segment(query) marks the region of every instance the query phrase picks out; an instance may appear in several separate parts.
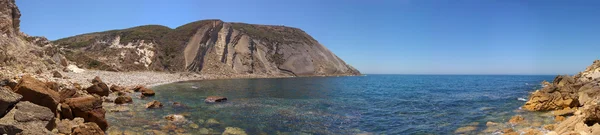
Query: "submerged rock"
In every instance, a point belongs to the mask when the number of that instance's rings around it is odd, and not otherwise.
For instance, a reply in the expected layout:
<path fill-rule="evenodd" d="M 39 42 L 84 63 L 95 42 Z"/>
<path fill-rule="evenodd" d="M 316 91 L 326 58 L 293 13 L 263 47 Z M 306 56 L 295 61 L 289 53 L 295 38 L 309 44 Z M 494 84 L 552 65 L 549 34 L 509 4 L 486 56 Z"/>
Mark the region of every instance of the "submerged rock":
<path fill-rule="evenodd" d="M 172 115 L 165 116 L 165 120 L 166 119 L 173 122 L 182 122 L 186 121 L 185 117 L 183 115 L 175 114 L 170 114 Z"/>
<path fill-rule="evenodd" d="M 227 99 L 226 97 L 218 96 L 208 96 L 205 100 L 206 104 L 207 103 L 223 102 L 227 100 Z"/>
<path fill-rule="evenodd" d="M 223 131 L 222 135 L 247 135 L 247 134 L 243 129 L 236 127 L 226 127 L 224 133 Z"/>

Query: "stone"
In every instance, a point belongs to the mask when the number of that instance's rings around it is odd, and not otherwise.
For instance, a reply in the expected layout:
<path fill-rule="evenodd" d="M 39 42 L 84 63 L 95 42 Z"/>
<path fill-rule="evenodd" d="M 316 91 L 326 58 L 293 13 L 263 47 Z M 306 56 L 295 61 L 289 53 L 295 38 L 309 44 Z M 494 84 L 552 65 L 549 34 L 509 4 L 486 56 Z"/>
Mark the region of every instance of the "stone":
<path fill-rule="evenodd" d="M 573 114 L 575 111 L 575 109 L 567 108 L 563 108 L 565 109 L 553 111 L 552 113 L 556 116 L 566 116 L 573 115 Z"/>
<path fill-rule="evenodd" d="M 556 110 L 565 108 L 570 107 L 575 107 L 579 106 L 579 101 L 577 100 L 577 96 L 568 93 L 554 92 L 549 93 L 541 90 L 538 90 L 531 94 L 529 100 L 524 104 L 523 109 L 531 111 L 543 111 Z M 545 89 L 548 87 L 544 88 Z"/>
<path fill-rule="evenodd" d="M 597 123 L 595 124 L 591 127 L 591 134 L 600 134 L 600 124 Z"/>
<path fill-rule="evenodd" d="M 524 134 L 522 135 L 544 135 L 542 132 L 536 129 L 526 129 Z"/>
<path fill-rule="evenodd" d="M 42 82 L 28 75 L 26 75 L 20 80 L 18 85 L 16 87 L 15 92 L 23 96 L 22 101 L 29 101 L 35 104 L 43 106 L 48 108 L 52 110 L 52 112 L 56 112 L 57 107 L 60 100 L 60 96 L 59 93 L 50 89 Z"/>
<path fill-rule="evenodd" d="M 145 107 L 148 109 L 162 108 L 160 107 L 164 106 L 158 101 L 154 100 L 155 101 L 152 101 L 148 103 L 147 103 Z"/>
<path fill-rule="evenodd" d="M 65 100 L 65 104 L 69 105 L 72 111 L 73 116 L 75 117 L 79 117 L 83 118 L 86 122 L 93 122 L 97 124 L 102 130 L 106 130 L 108 126 L 108 124 L 105 118 L 105 112 L 106 112 L 102 107 L 102 100 L 99 98 L 91 96 L 88 96 L 84 97 L 70 98 Z"/>
<path fill-rule="evenodd" d="M 52 90 L 58 92 L 60 88 L 60 85 L 58 83 L 54 82 L 46 82 L 46 86 Z"/>
<path fill-rule="evenodd" d="M 509 123 L 515 125 L 520 123 L 524 121 L 524 118 L 522 116 L 518 115 L 514 116 L 509 120 Z"/>
<path fill-rule="evenodd" d="M 47 108 L 42 106 L 37 105 L 27 101 L 23 101 L 16 104 L 14 108 L 2 118 L 0 118 L 0 133 L 9 134 L 13 135 L 14 134 L 52 134 L 49 130 L 55 128 L 54 121 L 54 113 Z"/>
<path fill-rule="evenodd" d="M 247 135 L 247 134 L 243 129 L 236 127 L 226 127 L 224 133 L 223 131 L 222 135 Z"/>
<path fill-rule="evenodd" d="M 565 120 L 565 118 L 566 117 L 562 116 L 558 115 L 560 116 L 555 116 L 555 122 L 560 122 Z"/>
<path fill-rule="evenodd" d="M 223 102 L 227 100 L 227 99 L 226 97 L 218 96 L 208 96 L 205 100 L 206 103 L 210 103 Z"/>
<path fill-rule="evenodd" d="M 125 88 L 117 85 L 112 84 L 114 85 L 111 85 L 110 90 L 113 92 L 121 92 L 125 91 Z"/>
<path fill-rule="evenodd" d="M 108 96 L 110 94 L 110 90 L 108 86 L 104 83 L 100 82 L 101 83 L 96 83 L 86 89 L 87 92 L 91 94 L 96 94 L 100 96 Z"/>
<path fill-rule="evenodd" d="M 116 98 L 114 102 L 115 104 L 119 104 L 132 103 L 133 101 L 131 97 L 129 96 L 120 96 Z"/>
<path fill-rule="evenodd" d="M 69 105 L 62 103 L 64 104 L 60 104 L 60 109 L 59 114 L 60 112 L 60 117 L 63 119 L 73 119 L 74 117 L 71 109 Z"/>
<path fill-rule="evenodd" d="M 191 123 L 189 126 L 194 129 L 200 128 L 198 127 L 200 126 L 194 123 Z"/>
<path fill-rule="evenodd" d="M 15 93 L 11 90 L 4 87 L 0 87 L 0 117 L 4 116 L 13 106 L 23 98 L 22 96 L 16 93 Z"/>
<path fill-rule="evenodd" d="M 99 76 L 97 76 L 93 79 L 92 79 L 91 83 L 93 84 L 102 83 L 103 82 Z"/>
<path fill-rule="evenodd" d="M 73 134 L 71 135 L 104 135 L 104 131 L 95 123 L 89 122 L 82 125 L 78 126 L 74 128 L 73 128 L 72 132 Z"/>
<path fill-rule="evenodd" d="M 152 90 L 144 87 L 145 88 L 141 88 L 139 91 L 143 94 L 141 95 L 148 96 L 154 96 L 155 94 L 156 93 Z"/>
<path fill-rule="evenodd" d="M 73 128 L 78 126 L 82 124 L 83 124 L 84 120 L 81 118 L 76 118 L 73 120 L 65 119 L 61 120 L 57 123 L 57 127 L 58 133 L 65 134 L 72 134 L 72 130 Z"/>
<path fill-rule="evenodd" d="M 78 83 L 73 83 L 73 87 L 78 90 L 82 90 L 83 87 Z"/>
<path fill-rule="evenodd" d="M 76 89 L 72 88 L 68 88 L 64 89 L 59 92 L 60 98 L 60 102 L 64 102 L 65 99 L 74 97 L 76 95 L 77 91 Z"/>
<path fill-rule="evenodd" d="M 208 126 L 213 126 L 220 125 L 220 122 L 215 119 L 211 118 L 207 120 L 206 120 L 205 124 Z"/>
<path fill-rule="evenodd" d="M 185 117 L 183 115 L 175 114 L 170 114 L 172 115 L 165 116 L 165 120 L 166 119 L 173 122 L 182 122 L 186 121 Z"/>
<path fill-rule="evenodd" d="M 62 78 L 63 76 L 60 72 L 56 71 L 53 71 L 52 73 L 54 78 Z"/>
<path fill-rule="evenodd" d="M 554 124 L 547 124 L 549 125 L 545 125 L 542 127 L 546 130 L 550 130 L 548 131 L 554 130 Z"/>

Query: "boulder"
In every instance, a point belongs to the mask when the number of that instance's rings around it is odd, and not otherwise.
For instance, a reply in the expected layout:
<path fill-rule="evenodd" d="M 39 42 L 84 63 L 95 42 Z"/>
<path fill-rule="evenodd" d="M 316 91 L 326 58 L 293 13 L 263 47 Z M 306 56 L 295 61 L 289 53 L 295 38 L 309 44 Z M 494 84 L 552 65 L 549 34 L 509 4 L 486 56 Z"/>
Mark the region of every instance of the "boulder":
<path fill-rule="evenodd" d="M 57 123 L 57 127 L 58 133 L 63 134 L 72 134 L 72 129 L 80 125 L 84 124 L 84 119 L 80 118 L 74 118 L 73 120 L 65 119 L 62 120 Z"/>
<path fill-rule="evenodd" d="M 99 76 L 96 76 L 92 81 L 91 80 L 92 84 L 102 83 L 103 82 Z"/>
<path fill-rule="evenodd" d="M 578 98 L 576 95 L 568 93 L 563 93 L 556 91 L 552 92 L 548 92 L 540 90 L 538 90 L 531 94 L 528 101 L 527 101 L 523 107 L 523 109 L 531 111 L 545 111 L 562 109 L 564 108 L 571 107 L 571 108 L 579 106 L 579 103 Z"/>
<path fill-rule="evenodd" d="M 131 97 L 129 96 L 120 96 L 116 98 L 114 102 L 115 104 L 119 104 L 132 103 L 133 101 Z"/>
<path fill-rule="evenodd" d="M 111 85 L 110 90 L 113 92 L 120 92 L 125 91 L 125 88 L 117 85 L 112 84 L 114 85 Z"/>
<path fill-rule="evenodd" d="M 10 90 L 4 87 L 0 87 L 0 117 L 4 116 L 14 105 L 22 99 L 22 96 L 16 93 L 12 92 L 12 90 Z"/>
<path fill-rule="evenodd" d="M 156 93 L 152 90 L 144 87 L 140 88 L 139 91 L 143 94 L 141 95 L 148 96 L 154 96 L 155 94 Z"/>
<path fill-rule="evenodd" d="M 60 72 L 56 71 L 53 71 L 52 73 L 54 78 L 62 78 L 63 76 Z"/>
<path fill-rule="evenodd" d="M 59 111 L 59 112 L 61 119 L 71 119 L 76 118 L 73 115 L 73 113 L 69 105 L 62 103 L 64 104 L 60 104 Z"/>
<path fill-rule="evenodd" d="M 146 108 L 148 109 L 161 108 L 163 105 L 158 101 L 155 100 L 146 104 Z"/>
<path fill-rule="evenodd" d="M 22 101 L 29 101 L 35 104 L 43 106 L 48 108 L 52 110 L 52 112 L 56 112 L 56 109 L 60 100 L 60 96 L 59 93 L 50 89 L 42 82 L 28 75 L 26 75 L 21 79 L 15 89 L 15 92 L 23 96 Z"/>
<path fill-rule="evenodd" d="M 0 133 L 9 134 L 13 135 L 14 134 L 52 134 L 49 130 L 55 128 L 54 119 L 55 121 L 54 114 L 49 108 L 37 105 L 27 101 L 23 101 L 16 104 L 15 108 L 5 115 L 5 117 L 0 118 Z"/>
<path fill-rule="evenodd" d="M 74 97 L 76 95 L 77 91 L 76 89 L 72 88 L 68 88 L 61 90 L 59 93 L 60 97 L 60 101 L 63 102 L 64 102 L 65 99 Z"/>
<path fill-rule="evenodd" d="M 87 92 L 91 94 L 96 94 L 100 96 L 108 96 L 110 94 L 110 90 L 108 86 L 104 83 L 100 82 L 101 83 L 96 83 L 86 89 Z"/>
<path fill-rule="evenodd" d="M 224 133 L 223 131 L 222 135 L 247 135 L 247 134 L 243 129 L 236 127 L 226 127 Z"/>
<path fill-rule="evenodd" d="M 226 97 L 218 96 L 208 96 L 205 100 L 206 104 L 207 103 L 223 102 L 227 100 L 227 99 Z"/>
<path fill-rule="evenodd" d="M 104 131 L 95 123 L 88 122 L 83 125 L 78 126 L 73 128 L 72 133 L 72 135 L 104 135 Z"/>
<path fill-rule="evenodd" d="M 60 88 L 60 84 L 59 84 L 55 82 L 46 82 L 46 86 L 52 90 L 58 92 Z"/>
<path fill-rule="evenodd" d="M 102 130 L 106 130 L 108 126 L 108 124 L 105 118 L 105 111 L 102 107 L 102 101 L 100 98 L 91 96 L 88 96 L 84 97 L 70 98 L 65 100 L 65 104 L 67 104 L 70 108 L 72 112 L 72 116 L 75 117 L 79 117 L 83 118 L 86 122 L 93 122 L 97 124 Z"/>

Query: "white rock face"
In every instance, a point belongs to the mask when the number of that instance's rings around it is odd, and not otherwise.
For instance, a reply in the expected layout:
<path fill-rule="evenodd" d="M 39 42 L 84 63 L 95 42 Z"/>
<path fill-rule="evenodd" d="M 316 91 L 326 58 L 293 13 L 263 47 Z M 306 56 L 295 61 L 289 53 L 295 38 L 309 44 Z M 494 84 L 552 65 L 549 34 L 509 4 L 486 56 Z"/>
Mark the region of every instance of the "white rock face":
<path fill-rule="evenodd" d="M 120 43 L 120 36 L 116 36 L 114 40 L 112 40 L 110 45 L 109 48 L 118 49 L 125 48 L 130 49 L 134 49 L 137 51 L 135 52 L 138 56 L 142 57 L 136 62 L 142 64 L 147 68 L 153 63 L 152 59 L 155 55 L 155 44 L 150 42 L 151 43 L 146 43 L 144 42 L 146 41 L 142 40 L 135 42 L 130 42 L 125 45 L 121 44 Z M 121 59 L 125 59 L 126 55 L 125 56 L 126 52 L 127 51 L 123 50 L 120 55 Z"/>

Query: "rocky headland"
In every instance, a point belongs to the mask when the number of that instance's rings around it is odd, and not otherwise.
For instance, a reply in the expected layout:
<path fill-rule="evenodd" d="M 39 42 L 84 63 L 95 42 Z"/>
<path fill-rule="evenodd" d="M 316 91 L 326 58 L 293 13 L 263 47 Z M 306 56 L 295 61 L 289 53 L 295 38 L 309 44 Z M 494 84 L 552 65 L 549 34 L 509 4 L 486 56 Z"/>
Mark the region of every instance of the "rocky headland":
<path fill-rule="evenodd" d="M 467 134 L 478 133 L 482 134 L 533 135 L 596 135 L 600 133 L 600 60 L 596 60 L 583 71 L 573 76 L 565 75 L 559 75 L 551 82 L 541 82 L 542 88 L 532 92 L 524 105 L 514 112 L 523 112 L 521 111 L 535 112 L 537 116 L 533 116 L 515 115 L 507 121 L 503 123 L 489 122 L 485 123 L 487 128 L 480 132 L 475 132 L 478 126 L 468 125 L 460 128 L 455 131 L 456 134 Z"/>

